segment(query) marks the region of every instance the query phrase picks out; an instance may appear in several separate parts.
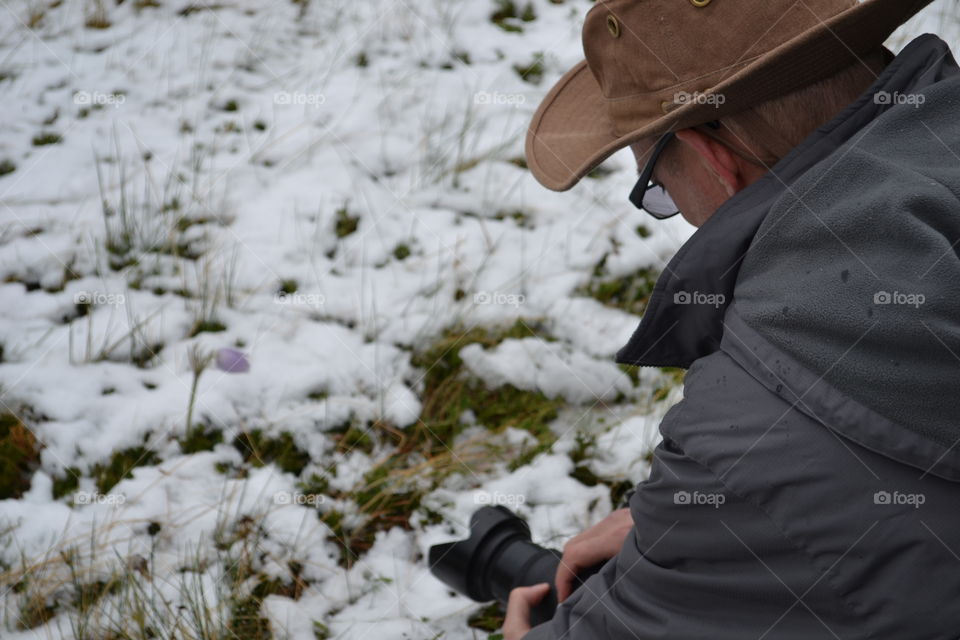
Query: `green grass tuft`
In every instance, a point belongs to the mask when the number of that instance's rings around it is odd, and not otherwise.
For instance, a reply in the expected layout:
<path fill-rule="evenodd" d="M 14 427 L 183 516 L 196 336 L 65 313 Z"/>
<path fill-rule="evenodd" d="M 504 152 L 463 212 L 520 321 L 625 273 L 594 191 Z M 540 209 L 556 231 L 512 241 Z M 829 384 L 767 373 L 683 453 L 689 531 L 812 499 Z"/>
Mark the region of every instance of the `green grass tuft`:
<path fill-rule="evenodd" d="M 132 477 L 132 470 L 139 466 L 146 466 L 158 464 L 160 460 L 155 452 L 141 445 L 139 446 L 117 451 L 113 453 L 108 463 L 104 464 L 99 463 L 93 467 L 90 474 L 95 481 L 98 492 L 104 495 L 123 479 Z"/>
<path fill-rule="evenodd" d="M 284 471 L 299 475 L 310 461 L 309 454 L 297 447 L 292 436 L 289 432 L 283 432 L 277 437 L 270 437 L 257 428 L 248 432 L 242 432 L 234 438 L 233 445 L 241 454 L 245 461 L 256 467 L 261 467 L 269 463 L 274 463 Z"/>

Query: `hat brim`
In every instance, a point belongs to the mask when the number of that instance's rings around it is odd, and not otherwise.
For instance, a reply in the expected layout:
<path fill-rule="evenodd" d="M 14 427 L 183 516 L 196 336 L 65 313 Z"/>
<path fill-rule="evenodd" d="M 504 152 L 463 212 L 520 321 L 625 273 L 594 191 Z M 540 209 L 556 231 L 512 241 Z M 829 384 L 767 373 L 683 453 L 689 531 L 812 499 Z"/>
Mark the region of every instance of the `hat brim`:
<path fill-rule="evenodd" d="M 687 103 L 618 137 L 609 114 L 602 89 L 584 59 L 564 74 L 539 105 L 526 134 L 525 153 L 528 166 L 537 180 L 549 190 L 566 191 L 615 152 L 639 140 L 703 123 L 744 110 L 770 99 L 787 94 L 834 74 L 871 50 L 880 47 L 893 31 L 933 0 L 866 0 L 840 13 L 747 63 L 711 89 L 711 93 L 725 95 L 723 106 L 707 103 Z"/>

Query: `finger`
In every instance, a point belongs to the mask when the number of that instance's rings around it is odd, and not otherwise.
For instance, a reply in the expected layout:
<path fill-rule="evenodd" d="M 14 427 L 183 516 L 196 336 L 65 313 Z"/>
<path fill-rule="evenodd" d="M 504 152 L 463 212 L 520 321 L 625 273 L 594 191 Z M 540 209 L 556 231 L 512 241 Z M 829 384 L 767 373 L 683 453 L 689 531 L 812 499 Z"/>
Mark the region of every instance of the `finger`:
<path fill-rule="evenodd" d="M 562 559 L 558 565 L 555 581 L 557 592 L 558 602 L 564 601 L 572 592 L 573 581 L 577 572 L 581 569 L 576 563 L 571 560 Z"/>
<path fill-rule="evenodd" d="M 530 608 L 540 602 L 549 591 L 550 585 L 546 583 L 541 583 L 536 585 L 516 588 L 511 591 L 508 599 L 507 614 L 504 621 L 503 628 L 504 640 L 520 640 L 530 629 Z"/>

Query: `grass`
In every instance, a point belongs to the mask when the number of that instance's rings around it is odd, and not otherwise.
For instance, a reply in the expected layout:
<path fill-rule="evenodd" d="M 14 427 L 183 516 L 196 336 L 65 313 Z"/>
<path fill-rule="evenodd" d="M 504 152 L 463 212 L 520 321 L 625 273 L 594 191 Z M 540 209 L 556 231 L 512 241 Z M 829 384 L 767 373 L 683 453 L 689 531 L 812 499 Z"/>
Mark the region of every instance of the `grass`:
<path fill-rule="evenodd" d="M 513 0 L 496 0 L 496 9 L 490 16 L 491 22 L 505 31 L 515 33 L 523 33 L 523 28 L 521 23 L 534 21 L 537 17 L 533 4 L 528 1 L 521 11 Z"/>
<path fill-rule="evenodd" d="M 607 254 L 595 266 L 591 279 L 579 289 L 579 294 L 594 298 L 606 306 L 616 308 L 633 314 L 642 316 L 646 308 L 660 273 L 657 269 L 650 267 L 642 268 L 627 275 L 615 277 L 608 274 L 606 267 Z"/>
<path fill-rule="evenodd" d="M 283 432 L 276 436 L 269 436 L 259 429 L 241 432 L 234 439 L 232 444 L 243 456 L 244 461 L 256 467 L 261 467 L 269 463 L 273 463 L 286 472 L 299 475 L 310 461 L 309 455 L 297 446 L 289 432 Z"/>
<path fill-rule="evenodd" d="M 416 423 L 401 430 L 381 421 L 363 425 L 352 422 L 331 433 L 337 439 L 336 450 L 342 454 L 357 449 L 378 457 L 357 485 L 348 491 L 330 491 L 325 480 L 316 476 L 303 486 L 304 492 L 323 493 L 335 499 L 352 501 L 363 519 L 359 524 L 351 523 L 339 509 L 327 509 L 321 517 L 332 531 L 331 539 L 340 548 L 340 563 L 348 568 L 372 546 L 376 533 L 394 527 L 410 529 L 414 513 L 425 522 L 440 522 L 442 516 L 424 506 L 423 498 L 455 473 L 467 476 L 490 469 L 498 462 L 505 462 L 510 469 L 518 468 L 552 446 L 557 436 L 548 428 L 566 401 L 548 398 L 539 392 L 522 390 L 507 384 L 491 388 L 469 374 L 459 354 L 463 347 L 474 343 L 490 349 L 505 340 L 537 336 L 545 341 L 554 339 L 537 322 L 518 321 L 512 325 L 496 328 L 454 327 L 413 353 L 412 363 L 423 371 L 422 411 Z M 498 443 L 497 435 L 512 427 L 531 434 L 536 444 L 509 449 Z M 465 440 L 459 438 L 468 425 L 462 418 L 469 411 L 485 429 L 485 435 Z"/>
<path fill-rule="evenodd" d="M 346 204 L 335 211 L 335 217 L 334 230 L 337 238 L 344 238 L 356 232 L 361 217 L 353 215 L 352 216 Z"/>
<path fill-rule="evenodd" d="M 160 460 L 156 453 L 143 445 L 137 446 L 113 452 L 108 462 L 95 464 L 89 475 L 94 479 L 99 494 L 106 494 L 123 479 L 132 477 L 132 470 L 139 466 L 146 466 L 158 464 Z M 144 436 L 145 443 L 148 436 Z"/>
<path fill-rule="evenodd" d="M 93 0 L 93 9 L 88 14 L 84 25 L 89 29 L 93 29 L 100 30 L 107 29 L 112 25 L 108 17 L 106 9 L 102 0 Z"/>
<path fill-rule="evenodd" d="M 19 630 L 36 629 L 62 615 L 57 623 L 78 640 L 143 640 L 155 638 L 188 638 L 198 640 L 266 640 L 273 637 L 269 623 L 260 611 L 264 600 L 273 594 L 298 600 L 310 585 L 303 576 L 303 565 L 294 560 L 278 561 L 266 541 L 269 534 L 260 524 L 266 514 L 231 514 L 225 509 L 218 513 L 216 530 L 212 535 L 213 545 L 208 552 L 182 550 L 179 571 L 163 577 L 154 565 L 154 546 L 162 525 L 149 523 L 150 548 L 141 555 L 120 556 L 115 546 L 91 532 L 89 541 L 55 546 L 42 558 L 32 561 L 21 559 L 20 567 L 3 569 L 0 579 L 11 587 L 10 601 L 17 606 L 15 627 Z M 271 563 L 284 569 L 266 574 L 263 568 Z"/>
<path fill-rule="evenodd" d="M 539 85 L 542 80 L 545 73 L 544 59 L 542 52 L 537 52 L 533 57 L 531 61 L 525 64 L 516 64 L 512 67 L 522 80 L 531 84 Z"/>
<path fill-rule="evenodd" d="M 62 136 L 58 133 L 50 131 L 43 131 L 33 136 L 32 141 L 33 146 L 43 146 L 57 144 L 62 141 Z"/>
<path fill-rule="evenodd" d="M 218 444 L 223 443 L 223 434 L 221 430 L 202 424 L 194 424 L 184 435 L 179 441 L 180 446 L 182 453 L 189 454 L 211 450 Z"/>

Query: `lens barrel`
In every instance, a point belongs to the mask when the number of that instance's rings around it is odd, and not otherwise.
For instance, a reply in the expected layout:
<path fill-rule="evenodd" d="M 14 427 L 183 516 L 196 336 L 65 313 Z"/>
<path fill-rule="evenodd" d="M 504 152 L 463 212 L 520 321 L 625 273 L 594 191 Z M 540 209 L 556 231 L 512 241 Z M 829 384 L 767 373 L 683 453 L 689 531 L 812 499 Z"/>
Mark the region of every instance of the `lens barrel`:
<path fill-rule="evenodd" d="M 531 624 L 536 625 L 552 618 L 557 606 L 556 591 L 554 581 L 562 553 L 556 550 L 545 548 L 531 542 L 530 530 L 526 522 L 504 506 L 484 506 L 471 516 L 469 539 L 434 545 L 429 550 L 429 563 L 432 574 L 461 594 L 480 602 L 494 600 L 506 603 L 512 588 L 546 582 L 551 585 L 550 593 L 531 611 Z M 578 573 L 575 588 L 605 564 L 601 563 Z"/>

